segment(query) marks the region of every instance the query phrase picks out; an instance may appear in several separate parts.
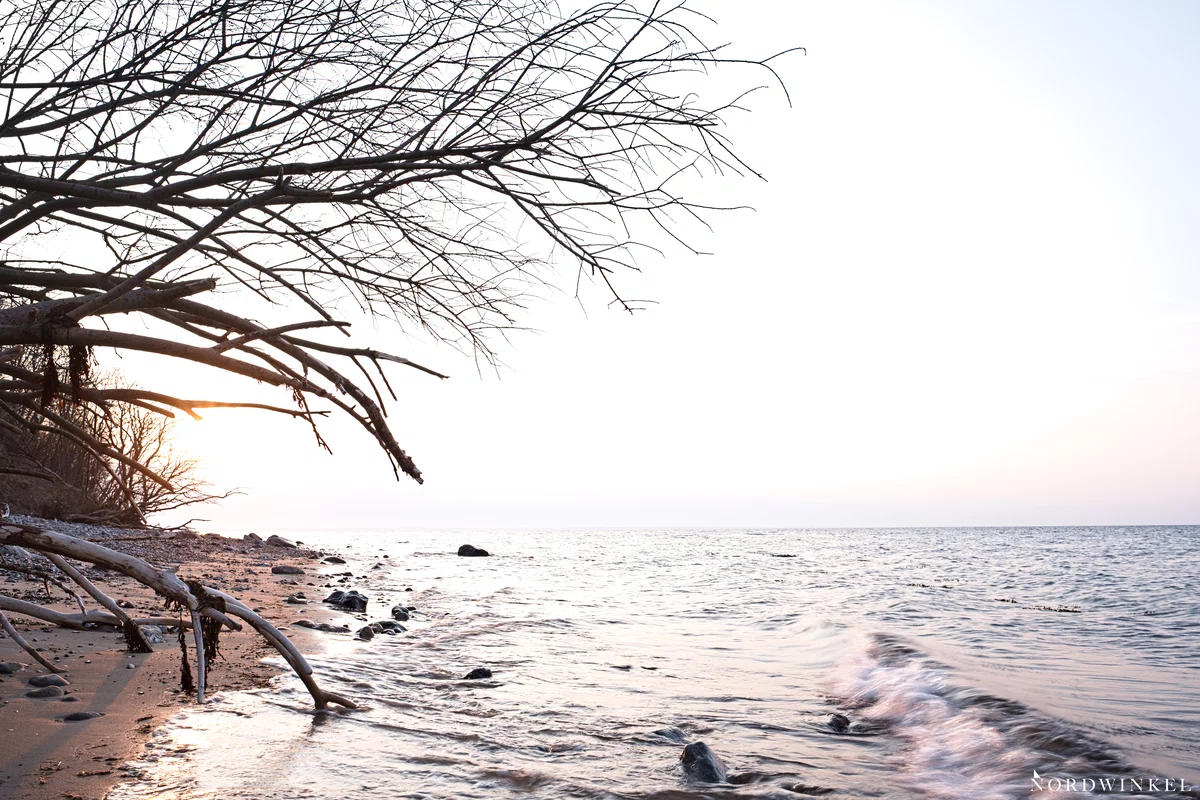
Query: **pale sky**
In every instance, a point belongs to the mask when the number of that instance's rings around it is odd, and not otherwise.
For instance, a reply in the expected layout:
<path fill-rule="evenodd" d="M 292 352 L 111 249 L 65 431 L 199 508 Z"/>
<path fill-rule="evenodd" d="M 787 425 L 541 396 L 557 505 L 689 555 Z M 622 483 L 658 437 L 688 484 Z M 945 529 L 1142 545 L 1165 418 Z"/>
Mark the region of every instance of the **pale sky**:
<path fill-rule="evenodd" d="M 775 2 L 701 3 L 720 23 L 700 32 L 755 56 L 797 44 L 808 49 L 779 63 L 794 104 L 767 88 L 729 122 L 736 147 L 769 181 L 708 179 L 693 186 L 693 199 L 757 209 L 716 215 L 691 242 L 712 255 L 694 257 L 676 248 L 641 260 L 643 272 L 624 281 L 630 295 L 659 301 L 634 317 L 606 308 L 598 294 L 580 306 L 566 289 L 533 306 L 527 322 L 539 330 L 500 347 L 505 369 L 480 375 L 470 358 L 382 327 L 356 336 L 453 374 L 448 381 L 392 370 L 402 401 L 390 409 L 396 436 L 426 474 L 426 485 L 394 480 L 383 453 L 342 419 L 324 425 L 335 455 L 318 450 L 301 424 L 254 412 L 208 412 L 204 423 L 180 422 L 179 439 L 219 487 L 243 487 L 247 495 L 192 512 L 220 531 L 411 527 L 794 526 L 1200 523 L 1200 276 L 1197 216 L 1200 11 L 1191 3 L 1007 2 Z M 188 374 L 213 380 L 203 393 L 228 400 L 249 397 L 255 388 L 196 366 Z M 121 365 L 129 374 L 176 381 L 173 368 L 137 356 Z"/>

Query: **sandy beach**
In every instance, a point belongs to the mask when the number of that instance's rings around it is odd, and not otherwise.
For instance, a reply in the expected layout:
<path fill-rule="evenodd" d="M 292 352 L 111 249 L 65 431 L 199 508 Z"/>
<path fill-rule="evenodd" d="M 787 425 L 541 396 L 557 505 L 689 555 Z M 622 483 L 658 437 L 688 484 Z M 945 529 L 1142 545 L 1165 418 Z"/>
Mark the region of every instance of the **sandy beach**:
<path fill-rule="evenodd" d="M 44 656 L 65 670 L 64 696 L 36 700 L 28 697 L 30 678 L 47 673 L 7 637 L 0 637 L 0 661 L 18 669 L 12 674 L 0 674 L 0 798 L 29 800 L 98 799 L 124 777 L 122 765 L 141 752 L 152 731 L 178 708 L 195 700 L 180 690 L 180 653 L 173 634 L 167 634 L 152 654 L 127 654 L 121 634 L 113 630 L 77 631 L 49 627 L 45 623 L 9 613 L 14 625 Z M 141 557 L 158 567 L 176 570 L 181 577 L 201 579 L 242 599 L 287 633 L 304 653 L 320 648 L 319 634 L 286 624 L 302 613 L 319 623 L 345 617 L 320 605 L 288 605 L 284 599 L 292 592 L 303 592 L 319 601 L 325 578 L 315 574 L 322 553 L 221 537 L 150 531 L 103 529 L 49 522 L 45 524 L 63 532 L 92 537 L 107 546 Z M 248 628 L 240 632 L 226 632 L 221 639 L 221 658 L 209 672 L 209 693 L 263 686 L 279 671 L 261 660 L 272 652 L 258 635 Z M 87 570 L 116 599 L 132 602 L 134 616 L 161 616 L 170 614 L 150 589 L 120 575 Z M 51 602 L 41 582 L 0 571 L 7 594 L 66 612 L 77 612 L 76 602 L 51 585 Z M 270 569 L 278 564 L 303 567 L 304 575 L 274 575 Z M 71 722 L 62 718 L 79 711 L 103 714 L 91 720 Z"/>

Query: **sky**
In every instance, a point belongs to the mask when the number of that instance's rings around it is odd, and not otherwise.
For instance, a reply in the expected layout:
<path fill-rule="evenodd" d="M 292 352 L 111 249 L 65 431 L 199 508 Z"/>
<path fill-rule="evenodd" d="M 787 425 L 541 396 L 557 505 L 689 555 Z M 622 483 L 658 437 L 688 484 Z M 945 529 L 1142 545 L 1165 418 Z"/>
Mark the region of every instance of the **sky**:
<path fill-rule="evenodd" d="M 802 45 L 807 50 L 777 62 L 792 99 L 768 86 L 728 121 L 730 138 L 766 180 L 707 178 L 688 187 L 694 199 L 755 209 L 719 214 L 691 241 L 705 256 L 668 248 L 623 281 L 628 294 L 657 301 L 634 316 L 574 297 L 571 282 L 532 305 L 525 332 L 500 347 L 501 370 L 482 369 L 469 357 L 382 325 L 355 334 L 452 375 L 444 382 L 413 372 L 391 372 L 402 399 L 390 409 L 394 432 L 427 476 L 425 485 L 395 480 L 382 453 L 347 421 L 331 420 L 323 429 L 335 453 L 320 452 L 301 424 L 250 411 L 215 411 L 178 425 L 178 441 L 215 485 L 245 494 L 169 518 L 204 517 L 206 529 L 233 531 L 489 527 L 776 526 L 781 527 L 1200 523 L 1200 280 L 1197 218 L 1200 9 L 1188 2 L 780 2 L 696 3 L 718 22 L 700 32 L 753 56 Z M 204 394 L 230 399 L 245 395 L 238 380 L 204 371 Z M 133 356 L 121 369 L 170 382 L 174 368 Z"/>

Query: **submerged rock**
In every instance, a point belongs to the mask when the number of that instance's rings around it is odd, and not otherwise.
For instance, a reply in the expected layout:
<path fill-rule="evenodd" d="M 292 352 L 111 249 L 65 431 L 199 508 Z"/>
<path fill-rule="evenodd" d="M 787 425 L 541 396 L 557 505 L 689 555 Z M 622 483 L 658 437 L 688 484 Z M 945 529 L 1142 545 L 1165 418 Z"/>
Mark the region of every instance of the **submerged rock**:
<path fill-rule="evenodd" d="M 54 686 L 61 687 L 70 686 L 69 682 L 60 675 L 56 674 L 47 674 L 45 675 L 37 675 L 32 677 L 28 680 L 28 684 L 35 687 L 41 687 Z"/>
<path fill-rule="evenodd" d="M 364 640 L 369 640 L 373 638 L 375 634 L 371 626 L 365 626 L 356 633 L 358 637 Z"/>
<path fill-rule="evenodd" d="M 324 563 L 339 565 L 347 563 L 345 559 L 337 556 L 328 556 L 323 559 Z"/>
<path fill-rule="evenodd" d="M 479 680 L 492 678 L 493 674 L 491 670 L 487 668 L 480 667 L 473 670 L 463 677 L 463 680 Z"/>
<path fill-rule="evenodd" d="M 394 619 L 401 622 L 410 620 L 410 616 L 405 606 L 401 605 L 396 605 L 391 610 L 391 614 Z"/>
<path fill-rule="evenodd" d="M 662 729 L 654 730 L 654 734 L 679 744 L 687 744 L 687 735 L 680 729 L 674 726 L 670 726 Z"/>
<path fill-rule="evenodd" d="M 722 761 L 702 741 L 686 745 L 680 758 L 680 762 L 686 776 L 691 780 L 709 783 L 724 783 L 728 781 L 728 771 Z"/>
<path fill-rule="evenodd" d="M 849 718 L 839 713 L 834 713 L 829 716 L 827 723 L 832 730 L 838 733 L 845 733 L 849 728 L 851 723 Z"/>
<path fill-rule="evenodd" d="M 368 598 L 356 590 L 344 591 L 338 590 L 331 593 L 324 601 L 341 609 L 353 612 L 365 612 L 368 604 Z"/>
<path fill-rule="evenodd" d="M 464 544 L 458 549 L 457 554 L 459 556 L 470 557 L 481 557 L 490 556 L 489 552 L 481 548 L 477 548 L 469 544 Z"/>
<path fill-rule="evenodd" d="M 276 565 L 271 567 L 271 573 L 277 575 L 301 575 L 305 574 L 304 570 L 298 566 L 286 565 Z"/>

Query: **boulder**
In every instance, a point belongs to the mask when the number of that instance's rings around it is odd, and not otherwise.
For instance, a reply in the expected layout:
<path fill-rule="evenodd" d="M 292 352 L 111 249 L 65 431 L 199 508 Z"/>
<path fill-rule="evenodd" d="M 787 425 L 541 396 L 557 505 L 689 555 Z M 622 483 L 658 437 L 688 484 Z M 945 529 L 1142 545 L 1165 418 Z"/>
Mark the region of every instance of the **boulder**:
<path fill-rule="evenodd" d="M 718 757 L 702 742 L 697 742 L 686 745 L 680 758 L 680 762 L 684 772 L 690 780 L 708 783 L 726 783 L 728 779 L 728 770 Z"/>
<path fill-rule="evenodd" d="M 252 544 L 263 544 L 263 539 L 257 534 L 252 532 L 247 534 L 243 538 L 243 540 Z"/>
<path fill-rule="evenodd" d="M 54 686 L 61 687 L 70 686 L 69 682 L 60 675 L 56 674 L 48 674 L 44 675 L 35 675 L 28 680 L 29 685 L 35 687 L 41 687 Z"/>
<path fill-rule="evenodd" d="M 391 635 L 407 631 L 404 627 L 394 620 L 383 620 L 371 623 L 370 627 L 374 633 L 383 633 Z"/>
<path fill-rule="evenodd" d="M 410 620 L 410 616 L 405 606 L 401 605 L 396 605 L 391 610 L 391 614 L 393 619 L 401 622 Z"/>
<path fill-rule="evenodd" d="M 463 680 L 478 680 L 487 679 L 493 677 L 491 669 L 480 667 L 473 670 L 463 677 Z"/>
<path fill-rule="evenodd" d="M 308 599 L 301 591 L 296 593 L 290 594 L 286 597 L 285 602 L 289 604 L 303 605 L 308 603 Z"/>
<path fill-rule="evenodd" d="M 360 639 L 369 640 L 373 638 L 375 634 L 371 626 L 365 626 L 358 631 L 357 635 Z"/>
<path fill-rule="evenodd" d="M 301 575 L 305 574 L 304 570 L 298 566 L 288 565 L 274 565 L 271 569 L 271 573 L 277 575 Z"/>
<path fill-rule="evenodd" d="M 469 544 L 464 544 L 458 549 L 457 554 L 458 556 L 469 557 L 481 557 L 490 556 L 489 552 L 481 548 L 477 548 Z"/>
<path fill-rule="evenodd" d="M 333 564 L 343 564 L 347 563 L 345 559 L 337 556 L 328 556 L 323 559 L 324 563 Z"/>
<path fill-rule="evenodd" d="M 277 535 L 271 535 L 266 539 L 265 544 L 272 546 L 274 546 L 294 549 L 297 548 L 297 544 L 289 540 L 283 538 Z"/>
<path fill-rule="evenodd" d="M 323 601 L 345 611 L 356 612 L 365 612 L 367 608 L 368 598 L 355 590 L 346 591 L 336 590 Z"/>
<path fill-rule="evenodd" d="M 160 644 L 164 642 L 164 631 L 162 627 L 153 625 L 143 625 L 138 627 L 148 644 Z"/>

